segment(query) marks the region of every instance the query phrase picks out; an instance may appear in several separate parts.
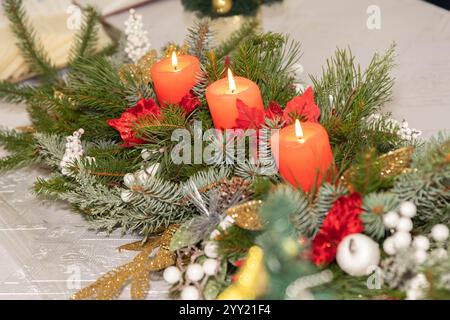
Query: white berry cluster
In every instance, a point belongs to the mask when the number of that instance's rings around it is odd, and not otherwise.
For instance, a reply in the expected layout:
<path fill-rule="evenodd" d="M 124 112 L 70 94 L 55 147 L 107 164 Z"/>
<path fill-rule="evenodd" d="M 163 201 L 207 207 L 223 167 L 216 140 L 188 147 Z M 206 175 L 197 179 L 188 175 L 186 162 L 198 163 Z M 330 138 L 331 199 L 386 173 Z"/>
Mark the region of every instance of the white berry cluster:
<path fill-rule="evenodd" d="M 165 281 L 172 285 L 176 285 L 176 289 L 180 290 L 180 296 L 182 300 L 197 300 L 202 298 L 201 290 L 208 278 L 214 276 L 218 273 L 221 263 L 218 251 L 218 245 L 214 239 L 221 233 L 217 228 L 210 235 L 209 239 L 203 243 L 203 255 L 200 255 L 190 264 L 185 268 L 173 266 L 166 268 L 163 274 Z M 219 224 L 218 227 L 223 230 L 227 229 L 234 224 L 234 219 L 227 215 Z"/>
<path fill-rule="evenodd" d="M 151 44 L 148 38 L 148 32 L 144 30 L 144 26 L 142 20 L 142 15 L 136 14 L 135 10 L 131 8 L 129 18 L 125 23 L 125 27 L 126 43 L 125 52 L 131 60 L 135 63 L 150 50 Z"/>
<path fill-rule="evenodd" d="M 398 128 L 396 132 L 397 135 L 404 140 L 409 142 L 413 141 L 417 139 L 422 135 L 421 131 L 413 128 L 409 128 L 409 123 L 405 120 L 401 122 L 391 118 L 387 120 L 388 130 L 387 128 L 386 132 L 392 132 L 391 128 Z M 380 114 L 376 113 L 368 117 L 366 121 L 369 128 L 373 128 L 375 123 L 384 117 Z"/>
<path fill-rule="evenodd" d="M 60 163 L 60 166 L 62 174 L 67 176 L 71 176 L 73 174 L 69 168 L 75 162 L 80 160 L 83 155 L 83 149 L 81 141 L 81 137 L 84 133 L 84 131 L 81 127 L 80 129 L 76 131 L 70 136 L 66 137 L 65 153 Z"/>
<path fill-rule="evenodd" d="M 135 192 L 132 190 L 141 190 L 148 182 L 150 178 L 155 176 L 158 170 L 160 165 L 158 162 L 149 166 L 134 173 L 129 173 L 124 176 L 124 185 L 130 189 L 122 190 L 121 194 L 121 198 L 123 202 L 128 203 L 132 201 Z"/>
<path fill-rule="evenodd" d="M 422 132 L 419 130 L 413 128 L 409 128 L 408 122 L 405 120 L 403 120 L 401 124 L 400 128 L 397 133 L 403 140 L 409 141 L 413 141 L 415 140 L 422 135 Z"/>
<path fill-rule="evenodd" d="M 301 82 L 301 75 L 302 75 L 304 71 L 304 66 L 299 63 L 295 63 L 292 67 L 292 74 L 294 78 L 294 85 L 296 89 L 296 92 L 300 94 L 304 92 L 305 91 L 305 87 L 304 86 Z"/>
<path fill-rule="evenodd" d="M 389 255 L 395 255 L 398 251 L 408 249 L 412 245 L 415 250 L 415 259 L 418 264 L 421 264 L 427 260 L 427 251 L 430 247 L 429 238 L 423 235 L 416 235 L 413 240 L 410 232 L 412 231 L 413 225 L 411 218 L 415 216 L 416 212 L 416 206 L 410 202 L 404 202 L 400 205 L 399 214 L 393 211 L 386 213 L 383 217 L 385 227 L 395 231 L 392 236 L 389 237 L 384 241 L 383 246 L 384 251 Z M 438 242 L 442 242 L 448 239 L 449 235 L 449 229 L 445 225 L 437 224 L 431 230 L 430 238 Z"/>
<path fill-rule="evenodd" d="M 442 248 L 434 249 L 429 254 L 430 244 L 430 239 L 435 241 L 436 243 L 441 244 L 449 238 L 449 231 L 448 227 L 442 224 L 438 224 L 433 227 L 428 237 L 423 235 L 416 235 L 413 239 L 410 233 L 413 227 L 412 219 L 416 214 L 416 206 L 410 202 L 404 202 L 400 204 L 399 213 L 393 211 L 386 213 L 383 217 L 383 221 L 386 228 L 390 229 L 393 234 L 384 241 L 383 246 L 384 251 L 391 256 L 410 254 L 412 264 L 406 267 L 414 270 L 425 263 L 430 257 L 435 258 L 441 258 L 448 255 L 447 251 Z M 407 299 L 414 300 L 423 298 L 425 290 L 429 285 L 425 277 L 422 273 L 418 273 L 406 282 L 404 289 L 407 295 Z"/>
<path fill-rule="evenodd" d="M 164 270 L 163 277 L 166 282 L 172 285 L 177 285 L 176 289 L 180 290 L 180 296 L 182 300 L 197 300 L 202 299 L 201 289 L 209 278 L 214 276 L 218 273 L 220 266 L 220 262 L 218 259 L 218 248 L 216 243 L 212 241 L 207 241 L 203 250 L 203 254 L 192 260 L 190 264 L 186 267 L 180 266 L 181 267 L 173 266 L 169 267 Z"/>

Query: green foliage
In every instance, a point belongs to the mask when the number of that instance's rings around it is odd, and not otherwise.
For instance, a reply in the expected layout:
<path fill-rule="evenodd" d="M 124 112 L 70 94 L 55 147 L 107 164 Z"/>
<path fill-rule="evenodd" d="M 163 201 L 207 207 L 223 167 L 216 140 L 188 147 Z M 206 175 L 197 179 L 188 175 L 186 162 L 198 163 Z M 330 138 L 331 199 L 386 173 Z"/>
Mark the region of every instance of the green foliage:
<path fill-rule="evenodd" d="M 391 187 L 393 183 L 392 178 L 389 178 L 382 175 L 382 167 L 378 159 L 379 157 L 375 149 L 364 150 L 361 154 L 356 155 L 355 161 L 351 168 L 353 174 L 350 175 L 347 182 L 351 185 L 353 190 L 362 194 L 367 194 L 381 190 L 385 190 Z"/>
<path fill-rule="evenodd" d="M 48 57 L 42 45 L 41 45 L 36 41 L 36 37 L 34 31 L 29 23 L 21 0 L 4 0 L 3 5 L 4 11 L 10 22 L 11 30 L 15 34 L 18 41 L 17 45 L 20 49 L 25 60 L 29 65 L 33 71 L 42 76 L 46 80 L 50 82 L 54 81 L 57 76 L 57 70 Z"/>
<path fill-rule="evenodd" d="M 244 40 L 232 56 L 232 63 L 234 67 L 234 71 L 236 75 L 245 77 L 254 81 L 259 85 L 265 106 L 271 101 L 275 101 L 284 106 L 295 94 L 295 88 L 293 87 L 292 68 L 294 64 L 298 62 L 301 56 L 299 43 L 294 41 L 283 35 L 269 32 L 255 35 Z"/>
<path fill-rule="evenodd" d="M 243 15 L 256 15 L 258 8 L 262 5 L 270 5 L 277 2 L 281 2 L 283 0 L 233 0 L 233 4 L 232 9 L 224 16 Z M 183 5 L 185 10 L 197 12 L 200 16 L 220 17 L 224 15 L 217 13 L 213 8 L 211 0 L 182 0 Z"/>
<path fill-rule="evenodd" d="M 399 199 L 394 193 L 372 193 L 368 195 L 363 198 L 363 213 L 361 214 L 361 218 L 364 224 L 364 233 L 368 234 L 372 238 L 377 240 L 381 240 L 385 235 L 385 228 L 383 220 L 383 215 L 391 211 L 397 211 L 399 204 Z"/>
<path fill-rule="evenodd" d="M 344 272 L 335 264 L 330 267 L 330 269 L 333 273 L 333 281 L 314 288 L 312 292 L 319 293 L 327 291 L 334 296 L 334 299 L 347 300 L 356 300 L 397 298 L 401 299 L 405 297 L 402 292 L 388 288 L 387 286 L 382 284 L 380 289 L 369 289 L 367 285 L 368 277 L 357 277 L 349 276 Z"/>
<path fill-rule="evenodd" d="M 438 137 L 430 140 L 427 144 L 417 149 L 413 156 L 412 171 L 399 176 L 396 180 L 392 191 L 403 201 L 411 201 L 416 205 L 418 214 L 415 218 L 415 225 L 421 229 L 427 231 L 436 223 L 450 224 L 450 167 L 449 163 L 450 145 L 450 139 L 448 134 L 443 134 Z"/>
<path fill-rule="evenodd" d="M 100 16 L 93 7 L 89 7 L 85 10 L 86 14 L 85 19 L 77 36 L 72 48 L 70 61 L 74 61 L 79 58 L 89 56 L 94 54 L 96 50 L 95 46 L 96 46 L 98 39 L 98 24 L 100 20 Z"/>
<path fill-rule="evenodd" d="M 287 188 L 282 187 L 275 190 L 266 200 L 261 210 L 261 215 L 267 226 L 264 232 L 257 239 L 257 244 L 264 250 L 264 260 L 270 281 L 269 291 L 265 297 L 269 299 L 284 299 L 286 296 L 286 288 L 293 282 L 300 277 L 315 272 L 316 268 L 307 260 L 299 260 L 298 258 L 304 249 L 299 243 L 297 234 L 295 229 L 291 222 L 291 217 L 298 209 L 297 199 L 291 197 L 292 193 L 288 193 Z"/>
<path fill-rule="evenodd" d="M 23 84 L 15 84 L 4 81 L 0 81 L 0 100 L 11 103 L 19 103 L 26 102 L 33 97 L 34 93 L 34 89 L 32 86 Z"/>
<path fill-rule="evenodd" d="M 245 257 L 248 252 L 249 248 L 254 245 L 256 233 L 243 229 L 233 225 L 226 229 L 221 231 L 221 233 L 218 237 L 220 241 L 217 241 L 219 255 L 225 259 L 231 261 L 236 261 L 241 259 Z"/>
<path fill-rule="evenodd" d="M 250 19 L 244 23 L 241 28 L 232 33 L 230 37 L 220 44 L 218 48 L 215 50 L 217 59 L 221 59 L 227 56 L 232 54 L 235 50 L 237 48 L 246 40 L 256 35 L 256 34 L 260 29 L 260 25 L 257 19 Z"/>
<path fill-rule="evenodd" d="M 285 197 L 290 199 L 294 208 L 290 215 L 290 219 L 300 235 L 311 237 L 319 230 L 323 220 L 334 203 L 338 198 L 346 194 L 346 189 L 340 186 L 335 186 L 328 184 L 323 184 L 320 188 L 316 197 L 312 199 L 301 190 L 297 190 L 288 185 L 280 185 L 274 192 L 280 197 Z"/>
<path fill-rule="evenodd" d="M 0 159 L 0 171 L 6 171 L 11 169 L 25 166 L 33 164 L 39 162 L 40 159 L 38 158 L 35 146 L 35 142 L 33 138 L 32 134 L 28 133 L 19 132 L 15 130 L 10 130 L 4 129 L 0 131 L 0 146 L 4 148 L 9 154 L 9 155 Z"/>
<path fill-rule="evenodd" d="M 323 70 L 321 79 L 311 76 L 315 92 L 315 100 L 321 109 L 320 121 L 326 128 L 330 138 L 336 163 L 340 172 L 348 168 L 358 154 L 367 147 L 374 147 L 383 154 L 401 144 L 401 140 L 394 132 L 375 129 L 387 124 L 384 116 L 369 128 L 367 123 L 371 115 L 377 113 L 385 103 L 391 99 L 392 89 L 394 82 L 390 72 L 394 64 L 395 48 L 393 44 L 384 55 L 375 54 L 368 67 L 363 72 L 362 67 L 356 64 L 355 59 L 350 50 L 337 50 L 334 57 L 328 60 Z"/>

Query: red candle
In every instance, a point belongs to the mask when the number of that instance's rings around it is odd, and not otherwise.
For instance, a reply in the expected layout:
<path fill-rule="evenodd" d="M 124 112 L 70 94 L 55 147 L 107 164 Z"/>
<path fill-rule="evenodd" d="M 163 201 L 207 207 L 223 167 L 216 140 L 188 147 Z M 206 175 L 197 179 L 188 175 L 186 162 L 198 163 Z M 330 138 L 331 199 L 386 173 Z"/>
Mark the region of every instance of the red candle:
<path fill-rule="evenodd" d="M 253 81 L 242 77 L 233 77 L 230 69 L 228 69 L 228 79 L 224 78 L 217 81 L 208 86 L 206 90 L 206 97 L 210 111 L 214 124 L 217 129 L 230 129 L 236 127 L 236 120 L 238 116 L 238 112 L 236 104 L 237 99 L 241 100 L 250 107 L 256 108 L 264 110 L 263 102 L 259 88 Z"/>
<path fill-rule="evenodd" d="M 187 55 L 177 56 L 174 51 L 171 58 L 164 59 L 153 65 L 150 72 L 154 83 L 154 86 L 158 100 L 162 104 L 178 104 L 184 96 L 191 90 L 196 83 L 198 74 L 200 73 L 200 62 L 196 57 Z"/>
<path fill-rule="evenodd" d="M 301 187 L 304 191 L 308 192 L 312 190 L 316 182 L 319 185 L 324 177 L 326 177 L 333 161 L 333 157 L 327 132 L 320 124 L 311 122 L 300 123 L 297 119 L 294 125 L 288 126 L 273 134 L 271 138 L 271 148 L 280 173 L 282 177 L 295 187 Z"/>

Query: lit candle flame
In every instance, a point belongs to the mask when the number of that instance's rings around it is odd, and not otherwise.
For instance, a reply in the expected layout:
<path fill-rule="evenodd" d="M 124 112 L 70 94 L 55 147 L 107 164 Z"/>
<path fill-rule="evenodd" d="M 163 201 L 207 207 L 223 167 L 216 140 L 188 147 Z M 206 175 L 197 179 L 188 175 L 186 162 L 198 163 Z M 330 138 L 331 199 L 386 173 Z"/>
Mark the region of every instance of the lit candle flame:
<path fill-rule="evenodd" d="M 304 143 L 304 136 L 302 128 L 299 120 L 297 118 L 295 121 L 295 134 L 299 142 Z"/>
<path fill-rule="evenodd" d="M 236 89 L 236 84 L 232 73 L 230 69 L 228 67 L 228 76 L 229 86 L 229 90 L 232 92 L 230 93 L 235 93 Z"/>
<path fill-rule="evenodd" d="M 174 70 L 177 70 L 178 65 L 178 61 L 177 56 L 175 51 L 173 51 L 172 54 L 171 58 L 172 62 L 172 67 L 173 65 Z"/>

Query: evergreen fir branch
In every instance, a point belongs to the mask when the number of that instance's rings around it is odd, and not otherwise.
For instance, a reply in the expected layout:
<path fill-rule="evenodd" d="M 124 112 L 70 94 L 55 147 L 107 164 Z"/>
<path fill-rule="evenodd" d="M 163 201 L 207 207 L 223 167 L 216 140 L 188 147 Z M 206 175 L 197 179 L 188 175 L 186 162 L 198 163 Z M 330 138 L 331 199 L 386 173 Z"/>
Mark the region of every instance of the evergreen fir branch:
<path fill-rule="evenodd" d="M 321 106 L 321 114 L 320 121 L 327 129 L 338 169 L 342 172 L 348 168 L 358 154 L 368 147 L 374 147 L 380 152 L 384 153 L 391 150 L 402 143 L 397 134 L 383 130 L 379 131 L 368 126 L 367 119 L 379 111 L 383 104 L 390 100 L 394 81 L 389 74 L 394 64 L 395 52 L 395 45 L 391 45 L 384 55 L 375 54 L 371 62 L 364 72 L 360 66 L 356 64 L 355 59 L 350 50 L 337 50 L 335 56 L 327 61 L 327 65 L 323 70 L 321 79 L 311 76 L 314 86 L 316 103 Z M 382 118 L 377 125 L 381 124 L 386 119 Z M 358 143 L 364 138 L 365 144 Z"/>
<path fill-rule="evenodd" d="M 364 224 L 364 233 L 368 234 L 372 238 L 377 240 L 381 240 L 385 235 L 385 228 L 383 220 L 383 215 L 391 211 L 397 211 L 399 204 L 399 199 L 395 194 L 391 193 L 371 193 L 363 198 L 363 213 L 361 214 L 361 218 Z"/>
<path fill-rule="evenodd" d="M 250 38 L 256 34 L 260 27 L 259 23 L 257 19 L 250 19 L 244 23 L 237 31 L 233 32 L 229 38 L 222 43 L 220 45 L 215 51 L 216 53 L 216 58 L 221 59 L 233 53 L 235 49 L 239 47 L 244 41 Z"/>
<path fill-rule="evenodd" d="M 184 199 L 189 198 L 191 194 L 197 191 L 203 194 L 207 193 L 217 186 L 219 182 L 229 177 L 231 172 L 227 167 L 223 166 L 218 168 L 210 168 L 206 170 L 201 171 L 193 175 L 186 181 L 182 185 Z"/>
<path fill-rule="evenodd" d="M 31 133 L 23 133 L 15 130 L 4 129 L 0 131 L 0 145 L 10 154 L 0 159 L 0 171 L 3 172 L 14 169 L 37 163 L 40 161 L 36 153 L 35 142 Z"/>
<path fill-rule="evenodd" d="M 76 187 L 74 183 L 68 181 L 68 179 L 60 174 L 56 173 L 46 179 L 38 177 L 35 182 L 33 186 L 33 192 L 38 196 L 39 196 L 51 199 L 59 199 L 60 194 L 66 193 L 72 190 Z"/>
<path fill-rule="evenodd" d="M 393 78 L 389 74 L 394 65 L 395 51 L 395 43 L 383 55 L 375 54 L 367 69 L 363 72 L 360 66 L 356 65 L 355 58 L 350 50 L 345 50 L 337 49 L 334 57 L 328 60 L 320 80 L 313 76 L 310 77 L 314 85 L 316 103 L 321 106 L 321 123 L 327 123 L 336 117 L 344 121 L 348 121 L 357 116 L 359 119 L 377 112 L 384 104 L 391 99 L 392 89 L 394 82 Z M 329 95 L 334 98 L 330 100 Z"/>
<path fill-rule="evenodd" d="M 32 28 L 29 23 L 21 0 L 5 0 L 3 4 L 4 11 L 10 22 L 11 29 L 18 40 L 18 45 L 26 62 L 28 63 L 32 71 L 44 77 L 47 81 L 52 82 L 57 78 L 57 71 L 45 52 L 43 47 L 38 41 Z"/>
<path fill-rule="evenodd" d="M 450 224 L 450 167 L 449 163 L 450 143 L 450 139 L 447 133 L 443 133 L 436 138 L 431 139 L 428 143 L 416 149 L 413 158 L 412 166 L 413 170 L 398 177 L 395 182 L 392 191 L 403 201 L 411 201 L 417 206 L 417 214 L 415 218 L 415 225 L 420 230 L 429 231 L 433 225 L 439 223 Z"/>
<path fill-rule="evenodd" d="M 292 69 L 294 64 L 298 62 L 301 56 L 301 45 L 297 42 L 291 40 L 286 36 L 280 34 L 270 33 L 258 34 L 245 40 L 238 48 L 233 55 L 236 75 L 242 76 L 250 79 L 256 82 L 260 88 L 265 106 L 271 101 L 276 101 L 284 106 L 296 93 L 293 85 Z"/>
<path fill-rule="evenodd" d="M 65 152 L 65 139 L 61 136 L 54 134 L 46 134 L 40 133 L 35 135 L 35 138 L 40 157 L 47 165 L 51 167 L 59 170 L 59 166 Z"/>
<path fill-rule="evenodd" d="M 5 102 L 12 103 L 21 103 L 26 102 L 33 97 L 34 93 L 34 89 L 32 86 L 21 84 L 15 84 L 4 81 L 0 81 L 0 100 Z"/>
<path fill-rule="evenodd" d="M 256 243 L 264 250 L 264 260 L 267 273 L 270 278 L 270 289 L 264 298 L 273 299 L 284 299 L 286 296 L 286 291 L 287 287 L 300 277 L 314 273 L 316 269 L 308 259 L 299 259 L 305 251 L 305 247 L 298 243 L 298 235 L 292 223 L 293 215 L 302 208 L 309 206 L 309 204 L 299 192 L 286 185 L 282 185 L 267 197 L 261 209 L 261 219 L 266 222 L 265 231 L 256 239 Z"/>
<path fill-rule="evenodd" d="M 189 53 L 195 56 L 199 59 L 201 63 L 204 63 L 206 59 L 206 54 L 212 50 L 214 46 L 214 37 L 212 32 L 210 29 L 209 21 L 207 19 L 203 19 L 188 29 L 187 43 L 189 48 Z"/>
<path fill-rule="evenodd" d="M 138 136 L 150 144 L 160 146 L 169 146 L 172 144 L 171 139 L 173 131 L 177 129 L 186 129 L 188 124 L 186 114 L 183 109 L 176 105 L 169 105 L 161 110 L 161 116 L 156 116 L 152 115 L 140 118 L 135 125 L 135 129 Z"/>
<path fill-rule="evenodd" d="M 79 32 L 76 36 L 70 56 L 70 64 L 79 58 L 89 56 L 95 53 L 95 47 L 97 43 L 98 39 L 98 25 L 100 18 L 100 16 L 93 7 L 87 7 L 85 10 L 85 15 L 83 23 Z"/>
<path fill-rule="evenodd" d="M 105 113 L 104 119 L 111 118 L 121 113 L 128 105 L 126 98 L 128 91 L 128 87 L 122 82 L 117 69 L 106 57 L 91 57 L 89 58 L 80 58 L 72 65 L 72 69 L 68 78 L 69 86 L 66 93 L 77 105 Z"/>
<path fill-rule="evenodd" d="M 312 200 L 303 192 L 284 185 L 282 191 L 288 196 L 292 197 L 297 207 L 293 221 L 295 227 L 301 235 L 309 237 L 314 236 L 320 228 L 323 221 L 336 200 L 347 193 L 347 190 L 341 186 L 336 186 L 329 184 L 323 184 L 319 189 L 317 196 Z"/>

